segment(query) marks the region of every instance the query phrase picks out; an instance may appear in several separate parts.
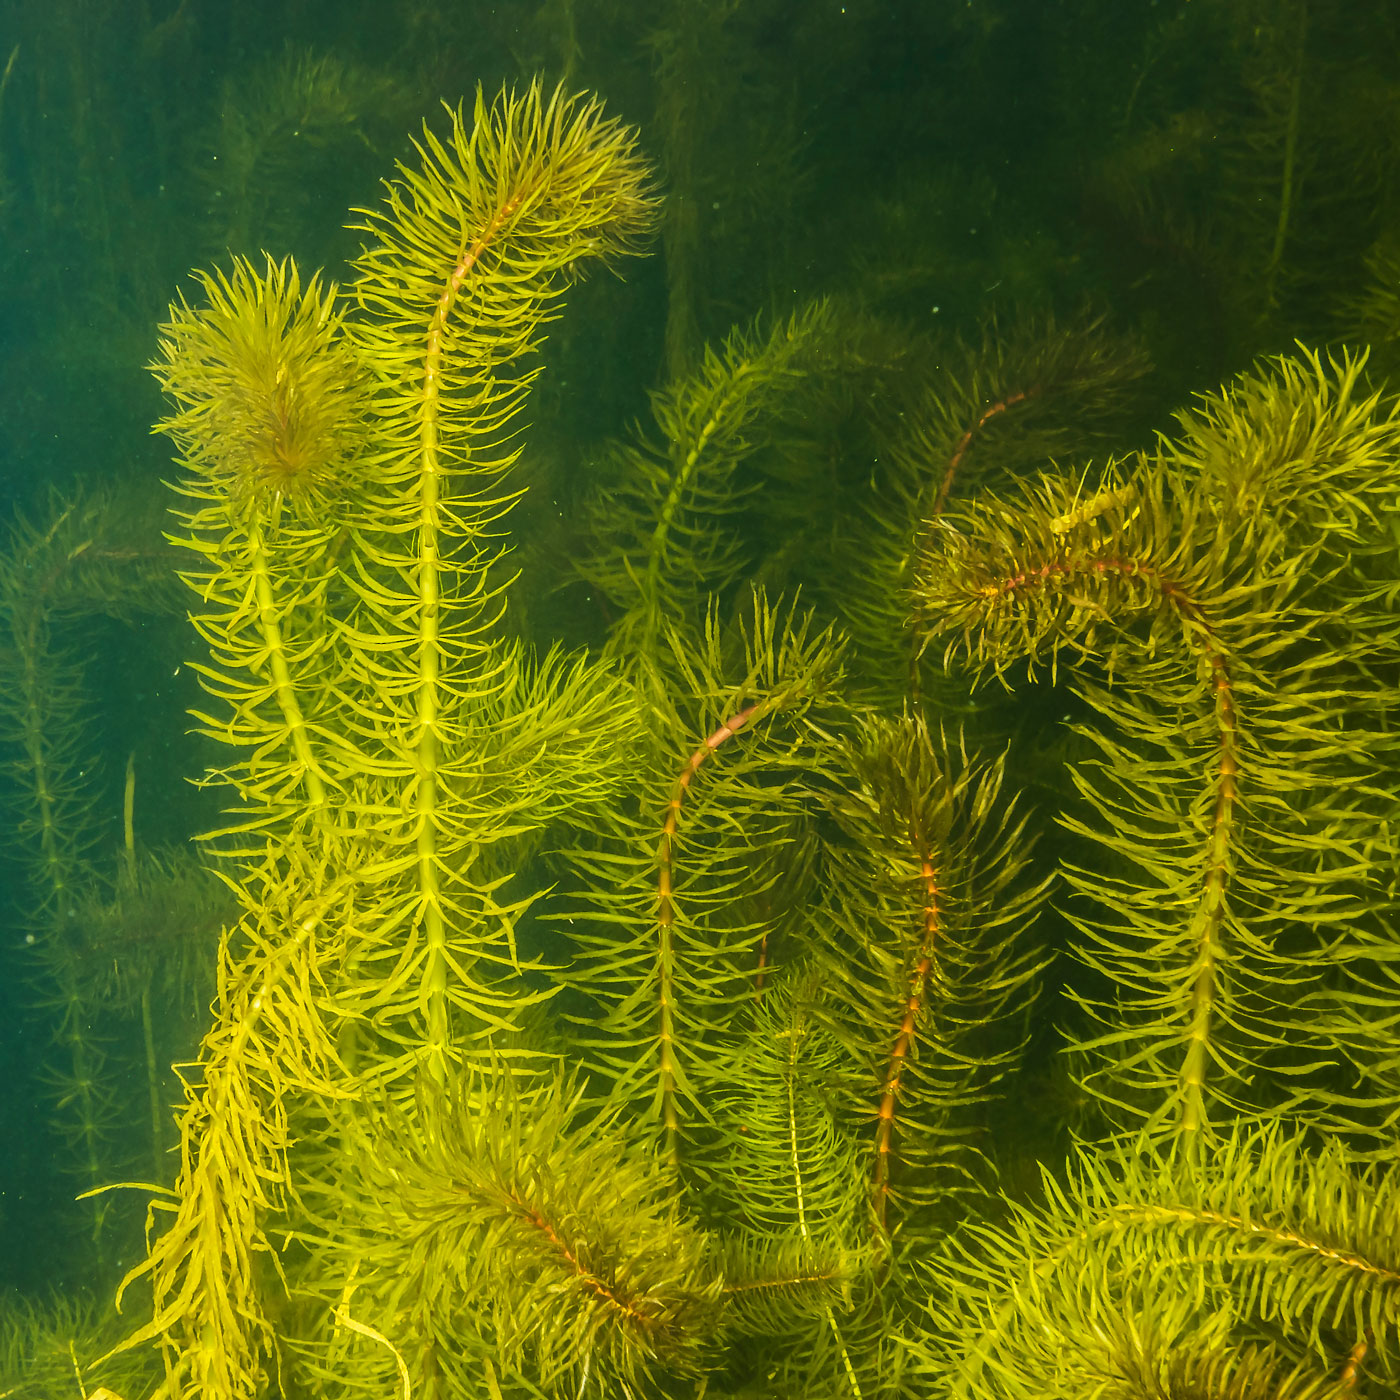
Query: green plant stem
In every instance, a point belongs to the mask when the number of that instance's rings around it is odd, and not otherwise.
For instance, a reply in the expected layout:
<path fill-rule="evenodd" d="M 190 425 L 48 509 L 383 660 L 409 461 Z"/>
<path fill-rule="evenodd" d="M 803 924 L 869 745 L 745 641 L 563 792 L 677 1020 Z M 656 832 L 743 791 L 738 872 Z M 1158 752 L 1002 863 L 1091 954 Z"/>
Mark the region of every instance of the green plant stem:
<path fill-rule="evenodd" d="M 745 706 L 718 727 L 690 757 L 676 781 L 668 805 L 658 852 L 658 890 L 656 919 L 658 934 L 658 993 L 660 1017 L 658 1036 L 659 1068 L 666 1155 L 674 1163 L 679 1164 L 679 1116 L 677 1104 L 676 1010 L 673 877 L 672 858 L 681 810 L 687 790 L 706 759 L 738 731 L 777 706 L 772 698 Z"/>
<path fill-rule="evenodd" d="M 151 1126 L 152 1163 L 154 1171 L 153 1181 L 160 1182 L 163 1168 L 163 1140 L 159 1073 L 150 1003 L 150 989 L 148 984 L 141 989 L 141 1014 Z"/>
<path fill-rule="evenodd" d="M 303 775 L 308 803 L 318 816 L 324 814 L 326 807 L 326 793 L 319 769 L 311 748 L 305 720 L 288 663 L 281 618 L 282 612 L 273 587 L 268 550 L 262 524 L 255 516 L 248 524 L 249 568 L 253 578 L 259 626 L 262 633 L 278 704 L 288 731 L 288 737 Z"/>
<path fill-rule="evenodd" d="M 1298 19 L 1285 139 L 1278 212 L 1270 255 L 1266 268 L 1266 306 L 1272 310 L 1277 306 L 1277 278 L 1282 265 L 1296 196 L 1297 158 L 1307 22 L 1307 5 L 1299 4 Z"/>

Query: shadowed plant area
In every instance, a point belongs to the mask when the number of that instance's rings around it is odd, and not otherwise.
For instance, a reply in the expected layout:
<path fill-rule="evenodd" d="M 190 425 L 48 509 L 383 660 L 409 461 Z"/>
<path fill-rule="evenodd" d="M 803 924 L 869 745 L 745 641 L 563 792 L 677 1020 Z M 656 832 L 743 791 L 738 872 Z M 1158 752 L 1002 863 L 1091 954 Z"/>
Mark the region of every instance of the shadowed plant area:
<path fill-rule="evenodd" d="M 1399 112 L 1400 75 L 1353 54 L 1357 111 L 1334 111 L 1345 26 L 1330 5 L 1165 4 L 1150 24 L 1088 0 L 1067 7 L 1142 48 L 1131 76 L 1096 72 L 1013 4 L 851 14 L 850 65 L 872 60 L 885 24 L 963 76 L 1001 55 L 1046 104 L 1015 40 L 1079 64 L 1113 130 L 1060 94 L 1055 133 L 970 94 L 960 115 L 1035 144 L 1005 186 L 951 144 L 937 177 L 874 148 L 862 158 L 773 81 L 779 50 L 817 62 L 838 20 L 707 0 L 660 7 L 629 67 L 624 6 L 552 0 L 525 22 L 481 21 L 479 47 L 529 70 L 434 111 L 350 218 L 351 259 L 308 224 L 319 161 L 348 178 L 409 91 L 406 63 L 284 49 L 221 90 L 222 116 L 192 136 L 225 246 L 173 294 L 147 360 L 164 405 L 162 518 L 145 490 L 55 485 L 17 516 L 0 549 L 0 716 L 18 1030 L 34 1047 L 14 1156 L 62 1185 L 23 1199 L 53 1249 L 48 1288 L 0 1293 L 0 1395 L 33 1400 L 983 1400 L 1305 1400 L 1400 1394 L 1400 1027 L 1394 694 L 1400 679 L 1400 401 L 1390 380 L 1391 161 L 1348 143 L 1358 110 Z M 1078 131 L 1080 228 L 1035 223 L 1037 160 Z M 1226 329 L 1192 359 L 1164 310 L 1190 283 Z M 392 7 L 405 36 L 457 53 L 447 17 Z M 803 203 L 804 142 L 849 198 Z M 993 215 L 1003 190 L 1023 204 L 987 247 L 954 226 Z M 889 134 L 900 120 L 851 77 L 852 119 Z M 1247 211 L 1213 195 L 1249 172 Z M 150 42 L 179 47 L 183 5 Z M 1349 248 L 1350 281 L 1321 269 Z"/>

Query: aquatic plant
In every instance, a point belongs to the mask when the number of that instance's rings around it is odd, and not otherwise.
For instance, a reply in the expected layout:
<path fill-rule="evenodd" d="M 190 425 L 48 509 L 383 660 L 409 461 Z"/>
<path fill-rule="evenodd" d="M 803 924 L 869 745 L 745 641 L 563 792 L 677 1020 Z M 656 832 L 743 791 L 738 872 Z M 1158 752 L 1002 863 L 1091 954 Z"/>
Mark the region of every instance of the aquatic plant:
<path fill-rule="evenodd" d="M 13 523 L 0 556 L 0 735 L 14 837 L 6 854 L 14 866 L 8 894 L 12 927 L 22 937 L 35 1004 L 61 1053 L 44 1061 L 42 1078 L 54 1108 L 55 1164 L 87 1192 L 125 1175 L 134 1123 L 123 1102 L 122 998 L 111 996 L 111 980 L 121 980 L 137 1002 L 149 992 L 151 967 L 133 968 L 128 960 L 134 930 L 117 905 L 116 887 L 124 884 L 128 913 L 139 863 L 147 886 L 160 882 L 157 867 L 138 861 L 128 811 L 128 862 L 119 864 L 110 836 L 113 813 L 104 813 L 103 766 L 91 729 L 95 680 L 80 640 L 82 628 L 101 616 L 127 623 L 176 610 L 177 593 L 165 553 L 132 502 L 112 493 L 52 494 L 43 512 Z M 112 1245 L 107 1228 L 112 1197 L 87 1197 L 83 1205 L 90 1248 L 100 1260 Z M 184 893 L 203 885 L 204 919 L 182 933 L 210 932 L 208 877 L 186 870 Z M 178 1039 L 165 1039 L 158 1058 L 148 1037 L 148 1084 L 158 1083 L 157 1064 L 184 1049 Z M 186 970 L 191 971 L 199 955 L 187 947 Z M 187 914 L 201 901 L 185 900 Z"/>
<path fill-rule="evenodd" d="M 202 277 L 200 302 L 173 307 L 156 366 L 185 472 L 178 514 L 209 700 L 198 721 L 229 756 L 214 775 L 235 801 L 213 844 L 230 863 L 242 917 L 222 935 L 214 1019 L 187 1080 L 176 1191 L 153 1202 L 150 1252 L 125 1285 L 149 1280 L 155 1306 L 124 1346 L 158 1345 L 165 1396 L 408 1395 L 1041 1393 L 1070 1379 L 1144 1395 L 1205 1385 L 1301 1392 L 1364 1365 L 1388 1384 L 1394 1355 L 1391 1175 L 1355 1155 L 1392 1115 L 1390 740 L 1382 722 L 1391 644 L 1384 563 L 1400 424 L 1351 357 L 1273 361 L 1182 415 L 1176 435 L 1098 473 L 1055 471 L 976 492 L 947 484 L 992 416 L 976 386 L 1016 357 L 1040 387 L 1058 366 L 1066 402 L 1027 427 L 1071 444 L 1076 403 L 1092 425 L 1141 369 L 1090 322 L 1009 354 L 998 336 L 920 420 L 940 427 L 922 479 L 907 438 L 898 505 L 870 522 L 899 568 L 863 580 L 910 620 L 885 646 L 945 658 L 969 731 L 960 737 L 922 685 L 850 686 L 839 627 L 746 577 L 742 472 L 781 428 L 785 403 L 840 379 L 842 321 L 825 306 L 732 338 L 656 397 L 657 438 L 617 449 L 580 571 L 615 609 L 599 656 L 535 653 L 503 624 L 511 587 L 503 555 L 518 423 L 548 319 L 587 264 L 628 254 L 654 223 L 656 201 L 631 136 L 590 100 L 529 88 L 458 113 L 389 184 L 346 293 L 272 260 Z M 1066 1038 L 1103 1125 L 1069 1183 L 1047 1174 L 1040 1204 L 993 1204 L 997 1135 L 1025 1105 L 1024 1049 L 1055 1005 L 1057 948 L 1038 927 L 1057 879 L 1076 939 Z M 1008 793 L 1017 766 L 971 750 L 996 719 L 972 679 L 1022 684 L 1043 675 L 1074 685 L 1083 717 L 1060 834 Z"/>

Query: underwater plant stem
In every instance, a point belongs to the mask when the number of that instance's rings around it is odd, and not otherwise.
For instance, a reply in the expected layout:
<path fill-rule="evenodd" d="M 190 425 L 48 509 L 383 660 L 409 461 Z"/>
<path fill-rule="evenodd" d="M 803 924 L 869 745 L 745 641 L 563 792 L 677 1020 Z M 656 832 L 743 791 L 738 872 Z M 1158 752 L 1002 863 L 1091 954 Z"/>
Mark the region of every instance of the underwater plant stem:
<path fill-rule="evenodd" d="M 987 407 L 964 431 L 951 454 L 931 504 L 923 517 L 924 523 L 915 548 L 908 557 L 906 567 L 911 566 L 931 550 L 938 525 L 944 513 L 962 462 L 975 437 L 990 421 L 1039 392 L 1038 386 L 1007 394 Z M 908 688 L 913 701 L 922 700 L 923 687 L 920 661 L 921 651 L 916 638 L 911 638 L 914 644 L 908 658 Z"/>
<path fill-rule="evenodd" d="M 525 1221 L 538 1230 L 562 1261 L 569 1275 L 575 1279 L 581 1287 L 601 1302 L 622 1322 L 645 1329 L 650 1321 L 623 1293 L 590 1270 L 579 1257 L 559 1235 L 551 1223 L 540 1210 L 516 1193 L 507 1191 L 506 1196 Z"/>
<path fill-rule="evenodd" d="M 67 902 L 67 863 L 61 855 L 55 810 L 56 801 L 33 683 L 26 685 L 26 702 L 24 718 L 24 742 L 38 814 L 38 826 L 42 866 L 47 876 L 48 889 L 46 903 L 57 913 L 61 913 Z M 27 682 L 32 678 L 32 657 L 26 653 L 22 658 Z"/>
<path fill-rule="evenodd" d="M 719 726 L 692 754 L 676 780 L 666 812 L 658 854 L 658 891 L 656 921 L 658 932 L 658 995 L 660 1014 L 658 1041 L 660 1091 L 667 1156 L 674 1163 L 679 1163 L 679 1121 L 676 1099 L 677 1062 L 676 1058 L 674 908 L 672 855 L 685 795 L 701 766 L 714 751 L 762 712 L 775 707 L 773 699 L 750 703 Z"/>
<path fill-rule="evenodd" d="M 443 470 L 440 454 L 441 385 L 447 328 L 466 282 L 482 256 L 531 191 L 522 188 L 502 204 L 472 244 L 462 252 L 445 281 L 429 323 L 424 356 L 418 415 L 418 477 L 419 503 L 416 577 L 417 607 L 416 764 L 415 802 L 417 819 L 416 856 L 426 954 L 421 997 L 426 1013 L 426 1057 L 429 1074 L 443 1083 L 451 1039 L 448 993 L 449 962 L 439 866 L 439 779 L 441 759 L 439 732 L 442 721 L 442 640 L 440 622 L 442 603 L 442 503 Z"/>
<path fill-rule="evenodd" d="M 825 1308 L 825 1314 L 840 1353 L 846 1378 L 852 1394 L 856 1400 L 863 1400 L 862 1391 L 852 1362 L 836 1321 L 833 1310 L 828 1303 Z"/>
<path fill-rule="evenodd" d="M 427 1014 L 428 1072 L 439 1082 L 445 1081 L 450 1030 L 447 1000 L 447 953 L 437 855 L 439 745 L 438 740 L 441 647 L 439 631 L 440 588 L 439 499 L 436 418 L 424 411 L 418 568 L 419 618 L 417 708 L 417 762 L 416 801 L 418 825 L 416 845 L 418 877 L 423 913 L 423 933 L 427 946 L 423 990 Z M 427 376 L 430 385 L 435 385 L 437 366 L 430 360 Z"/>
<path fill-rule="evenodd" d="M 88 1185 L 93 1188 L 100 1187 L 107 1175 L 103 1166 L 100 1146 L 102 1131 L 98 1118 L 97 1080 L 98 1053 L 84 1037 L 83 1028 L 88 1019 L 88 1013 L 79 994 L 69 958 L 65 954 L 60 984 L 65 1005 L 62 1038 L 67 1042 L 72 1068 L 72 1088 L 59 1106 L 76 1103 L 79 1135 L 85 1160 L 83 1166 Z M 91 1197 L 91 1237 L 97 1264 L 104 1264 L 106 1255 L 103 1233 L 109 1207 L 104 1197 Z"/>
<path fill-rule="evenodd" d="M 22 628 L 14 628 L 14 638 L 19 659 L 20 682 L 23 694 L 20 725 L 37 815 L 41 867 L 46 888 L 41 900 L 57 920 L 62 918 L 67 906 L 72 859 L 64 850 L 58 824 L 56 785 L 46 727 L 41 660 L 46 650 L 44 639 L 47 629 L 47 609 L 37 601 L 28 607 Z"/>
<path fill-rule="evenodd" d="M 882 1231 L 886 1226 L 890 1173 L 889 1159 L 892 1152 L 897 1104 L 904 1073 L 915 1045 L 919 1017 L 922 1010 L 929 978 L 933 968 L 933 952 L 940 926 L 939 888 L 937 873 L 926 850 L 919 851 L 924 896 L 924 929 L 917 962 L 910 978 L 910 989 L 905 1005 L 902 1019 L 890 1057 L 877 1117 L 875 1180 L 877 1218 Z"/>
<path fill-rule="evenodd" d="M 798 1074 L 798 1033 L 795 1027 L 789 1033 L 789 1050 L 786 1080 L 786 1090 L 789 1146 L 795 1194 L 795 1202 L 799 1232 L 804 1240 L 810 1238 L 806 1217 L 805 1200 L 805 1189 L 799 1149 L 796 1101 L 796 1082 Z"/>
<path fill-rule="evenodd" d="M 427 946 L 423 993 L 427 1010 L 428 1065 L 430 1074 L 441 1083 L 445 1079 L 450 1030 L 447 1001 L 447 954 L 437 854 L 438 836 L 438 774 L 440 757 L 437 736 L 439 718 L 440 650 L 438 634 L 439 574 L 436 470 L 424 471 L 419 562 L 420 613 L 417 761 L 416 801 L 418 824 L 416 846 L 419 885 L 423 911 L 423 933 Z"/>
<path fill-rule="evenodd" d="M 1220 747 L 1216 770 L 1216 792 L 1206 879 L 1194 921 L 1193 939 L 1198 949 L 1198 969 L 1192 993 L 1192 1014 L 1181 1077 L 1185 1091 L 1179 1123 L 1189 1151 L 1195 1152 L 1205 1125 L 1204 1088 L 1208 1065 L 1212 1015 L 1220 952 L 1220 932 L 1224 917 L 1232 820 L 1238 794 L 1237 721 L 1231 682 L 1223 655 L 1212 646 L 1207 653 Z"/>
<path fill-rule="evenodd" d="M 74 889 L 83 873 L 84 812 L 71 771 L 65 773 L 64 742 L 75 720 L 65 700 L 64 662 L 50 644 L 51 591 L 70 564 L 89 550 L 91 539 L 66 547 L 81 519 L 70 506 L 58 512 L 45 531 L 25 547 L 23 584 L 7 589 L 5 616 L 13 650 L 18 694 L 14 704 L 15 733 L 24 754 L 21 770 L 34 811 L 29 821 L 38 838 L 38 858 L 32 879 L 37 905 L 31 912 L 33 936 L 43 939 L 57 992 L 54 1004 L 61 1008 L 55 1042 L 67 1050 L 71 1071 L 63 1080 L 57 1110 L 71 1115 L 73 1141 L 80 1174 L 91 1188 L 99 1186 L 107 1174 L 103 1150 L 102 1100 L 98 1078 L 104 1062 L 99 1048 L 86 1034 L 91 1018 L 79 984 L 70 922 Z M 91 1197 L 91 1237 L 98 1266 L 105 1261 L 104 1226 L 110 1207 Z"/>
<path fill-rule="evenodd" d="M 805 1186 L 799 1147 L 796 1100 L 796 1086 L 799 1072 L 798 1067 L 799 1033 L 794 1025 L 789 1031 L 788 1063 L 785 1081 L 789 1146 L 798 1229 L 802 1240 L 810 1242 L 810 1232 L 806 1215 Z M 824 1306 L 824 1314 L 841 1355 L 847 1379 L 856 1400 L 861 1400 L 861 1392 L 856 1375 L 831 1305 L 827 1302 Z"/>
<path fill-rule="evenodd" d="M 135 755 L 134 751 L 128 754 L 123 793 L 123 846 L 126 878 L 130 887 L 134 890 L 137 883 L 137 871 L 134 829 L 134 811 L 136 782 Z"/>
<path fill-rule="evenodd" d="M 721 395 L 696 433 L 672 481 L 648 543 L 646 573 L 642 596 L 648 611 L 642 646 L 643 654 L 652 654 L 660 621 L 660 589 L 667 547 L 678 510 L 690 487 L 708 445 L 732 407 L 743 402 L 745 382 L 754 369 L 752 363 L 746 359 L 735 366 Z"/>
<path fill-rule="evenodd" d="M 273 589 L 267 546 L 261 521 L 254 515 L 248 524 L 249 564 L 253 579 L 259 626 L 267 652 L 277 703 L 287 727 L 288 738 L 303 776 L 308 803 L 318 816 L 325 813 L 326 800 L 323 782 L 311 749 L 305 721 L 288 664 L 281 619 L 282 613 Z"/>
<path fill-rule="evenodd" d="M 163 1160 L 163 1139 L 159 1073 L 151 1011 L 149 982 L 141 990 L 141 1016 L 146 1069 L 151 1128 L 152 1163 L 154 1171 L 152 1180 L 158 1183 L 161 1179 Z"/>
<path fill-rule="evenodd" d="M 939 519 L 944 511 L 960 466 L 975 436 L 993 419 L 1036 394 L 1039 390 L 1035 387 L 1006 395 L 1001 399 L 987 407 L 973 424 L 966 429 L 950 457 L 927 518 L 932 521 Z"/>
<path fill-rule="evenodd" d="M 44 687 L 41 660 L 45 657 L 48 609 L 38 598 L 28 605 L 22 626 L 14 629 L 22 692 L 21 729 L 32 791 L 37 810 L 41 868 L 45 875 L 41 907 L 50 914 L 45 936 L 54 946 L 54 962 L 63 1010 L 59 1038 L 67 1046 L 71 1067 L 70 1086 L 59 1106 L 63 1109 L 74 1105 L 85 1177 L 90 1186 L 99 1186 L 103 1179 L 94 1052 L 82 1033 L 87 1016 L 74 971 L 66 923 L 70 899 L 70 882 L 75 874 L 71 843 L 59 832 L 57 778 L 53 771 L 51 746 L 45 723 Z M 93 1201 L 91 1236 L 99 1264 L 104 1258 L 102 1231 L 108 1208 Z M 69 513 L 64 511 L 48 534 L 50 541 Z M 47 579 L 40 592 L 47 591 Z"/>
<path fill-rule="evenodd" d="M 1299 8 L 1282 169 L 1278 210 L 1272 247 L 1265 271 L 1266 305 L 1271 310 L 1277 305 L 1277 276 L 1282 265 L 1294 203 L 1296 199 L 1297 157 L 1305 45 L 1308 13 L 1306 3 L 1300 3 Z"/>
<path fill-rule="evenodd" d="M 810 1236 L 805 1207 L 805 1187 L 800 1155 L 796 1105 L 796 1085 L 798 1077 L 798 1031 L 794 1026 L 789 1033 L 789 1053 L 786 1080 L 788 1131 L 798 1228 L 803 1240 L 810 1241 Z M 855 1399 L 861 1400 L 861 1392 L 855 1372 L 831 1305 L 827 1303 L 824 1307 L 824 1313 L 842 1358 L 845 1373 Z"/>
<path fill-rule="evenodd" d="M 1239 794 L 1238 723 L 1233 684 L 1225 654 L 1205 608 L 1184 586 L 1148 561 L 1127 557 L 1108 557 L 1082 563 L 1048 562 L 984 584 L 979 591 L 988 604 L 1031 586 L 1064 590 L 1085 573 L 1098 582 L 1111 576 L 1148 587 L 1179 620 L 1186 643 L 1209 674 L 1217 740 L 1212 817 L 1201 888 L 1191 920 L 1189 938 L 1195 950 L 1194 971 L 1186 1010 L 1185 1051 L 1176 1082 L 1177 1125 L 1189 1154 L 1196 1151 L 1207 1124 L 1205 1092 L 1216 1006 L 1221 993 L 1221 935 L 1226 913 L 1232 839 Z"/>

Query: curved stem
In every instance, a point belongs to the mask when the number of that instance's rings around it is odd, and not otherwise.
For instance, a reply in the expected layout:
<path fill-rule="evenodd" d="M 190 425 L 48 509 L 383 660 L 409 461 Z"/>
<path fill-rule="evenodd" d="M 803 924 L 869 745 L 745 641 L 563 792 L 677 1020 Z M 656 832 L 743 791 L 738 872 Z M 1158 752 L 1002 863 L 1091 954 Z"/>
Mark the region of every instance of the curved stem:
<path fill-rule="evenodd" d="M 1049 563 L 985 584 L 978 592 L 990 602 L 1029 587 L 1071 584 L 1076 575 L 1113 576 L 1150 587 L 1180 620 L 1185 639 L 1209 670 L 1218 748 L 1214 768 L 1214 804 L 1200 891 L 1190 922 L 1190 941 L 1195 950 L 1182 1065 L 1177 1076 L 1178 1122 L 1188 1153 L 1195 1153 L 1207 1124 L 1206 1089 L 1213 1024 L 1219 993 L 1222 949 L 1221 936 L 1226 916 L 1231 846 L 1239 797 L 1239 725 L 1234 686 L 1224 649 L 1206 609 L 1182 584 L 1148 562 L 1130 558 L 1102 558 L 1086 564 Z"/>
<path fill-rule="evenodd" d="M 676 1014 L 676 959 L 674 941 L 675 908 L 673 894 L 672 854 L 685 795 L 701 766 L 711 754 L 762 711 L 773 707 L 774 701 L 752 702 L 720 725 L 690 757 L 677 778 L 667 808 L 657 855 L 659 872 L 656 922 L 658 933 L 658 994 L 659 1012 L 658 1045 L 660 1091 L 667 1155 L 673 1163 L 679 1163 L 679 1116 L 677 1104 Z"/>

